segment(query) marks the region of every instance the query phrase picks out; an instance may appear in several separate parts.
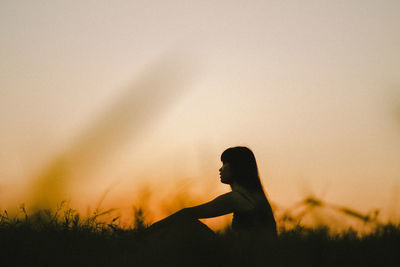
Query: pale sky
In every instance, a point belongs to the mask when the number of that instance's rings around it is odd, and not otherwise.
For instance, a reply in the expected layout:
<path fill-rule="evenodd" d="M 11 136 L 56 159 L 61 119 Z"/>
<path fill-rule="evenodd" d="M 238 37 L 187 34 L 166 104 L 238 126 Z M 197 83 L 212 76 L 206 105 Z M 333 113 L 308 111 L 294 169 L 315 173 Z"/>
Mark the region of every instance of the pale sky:
<path fill-rule="evenodd" d="M 378 208 L 400 218 L 400 202 L 395 200 L 400 191 L 400 123 L 394 111 L 400 103 L 400 1 L 113 1 L 15 1 L 2 0 L 0 6 L 0 196 L 2 208 L 26 201 L 24 192 L 40 171 L 61 154 L 74 150 L 93 122 L 107 116 L 107 110 L 128 92 L 146 90 L 138 87 L 160 81 L 164 94 L 133 95 L 130 123 L 132 127 L 120 128 L 129 134 L 117 133 L 109 145 L 88 145 L 102 160 L 83 167 L 85 175 L 69 185 L 68 194 L 76 202 L 92 205 L 110 185 L 115 185 L 109 194 L 109 204 L 127 207 L 133 203 L 137 184 L 151 184 L 159 188 L 170 188 L 175 180 L 177 185 L 189 180 L 187 186 L 205 201 L 227 190 L 218 180 L 219 156 L 229 146 L 248 145 L 255 153 L 265 188 L 272 202 L 285 208 L 312 193 L 329 202 L 347 206 L 366 212 Z M 175 60 L 184 66 L 185 72 L 175 71 Z M 103 143 L 101 133 L 93 144 Z M 164 77 L 176 74 L 171 81 Z M 105 124 L 114 127 L 112 119 Z M 164 101 L 165 94 L 174 96 Z"/>

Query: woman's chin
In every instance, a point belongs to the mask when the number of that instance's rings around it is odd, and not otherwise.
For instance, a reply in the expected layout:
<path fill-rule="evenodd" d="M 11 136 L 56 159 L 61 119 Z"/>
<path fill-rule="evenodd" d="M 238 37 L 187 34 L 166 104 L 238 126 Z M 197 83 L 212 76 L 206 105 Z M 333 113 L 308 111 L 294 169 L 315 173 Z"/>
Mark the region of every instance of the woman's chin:
<path fill-rule="evenodd" d="M 229 183 L 221 178 L 220 181 L 221 183 L 225 184 L 229 184 Z"/>

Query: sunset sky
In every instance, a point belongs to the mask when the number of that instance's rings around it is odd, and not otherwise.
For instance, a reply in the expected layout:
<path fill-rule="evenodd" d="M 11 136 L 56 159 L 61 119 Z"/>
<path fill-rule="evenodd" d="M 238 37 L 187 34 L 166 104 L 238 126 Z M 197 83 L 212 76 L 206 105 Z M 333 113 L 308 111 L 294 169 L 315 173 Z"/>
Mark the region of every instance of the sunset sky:
<path fill-rule="evenodd" d="M 155 200 L 152 207 L 155 213 L 169 213 L 168 201 L 173 194 L 183 196 L 185 204 L 200 204 L 230 189 L 218 182 L 219 156 L 229 146 L 248 145 L 255 153 L 263 183 L 271 201 L 282 210 L 311 194 L 331 203 L 347 206 L 366 213 L 374 209 L 381 209 L 384 217 L 400 218 L 400 55 L 400 2 L 395 0 L 379 1 L 366 0 L 342 1 L 85 1 L 20 1 L 2 0 L 0 7 L 0 208 L 10 208 L 31 201 L 31 191 L 44 172 L 60 159 L 66 162 L 67 174 L 63 175 L 63 193 L 77 206 L 95 206 L 105 191 L 110 189 L 103 205 L 124 210 L 143 200 L 143 192 L 149 190 Z"/>

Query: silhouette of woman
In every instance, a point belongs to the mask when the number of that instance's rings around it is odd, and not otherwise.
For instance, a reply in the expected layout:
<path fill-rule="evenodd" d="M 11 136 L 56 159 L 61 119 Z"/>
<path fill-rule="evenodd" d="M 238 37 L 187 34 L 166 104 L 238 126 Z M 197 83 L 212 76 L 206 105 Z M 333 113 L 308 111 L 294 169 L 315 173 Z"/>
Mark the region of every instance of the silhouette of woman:
<path fill-rule="evenodd" d="M 209 218 L 233 213 L 232 227 L 232 231 L 241 236 L 252 236 L 263 237 L 268 240 L 274 240 L 277 237 L 276 224 L 271 207 L 263 189 L 259 176 L 256 160 L 252 151 L 246 147 L 239 146 L 229 148 L 224 151 L 221 156 L 222 166 L 219 170 L 221 182 L 230 185 L 232 191 L 219 196 L 213 200 L 204 204 L 192 207 L 185 208 L 152 225 L 149 229 L 173 228 L 178 232 L 186 231 L 189 229 L 190 235 L 196 232 L 208 235 L 213 231 L 196 219 Z M 181 229 L 186 227 L 186 230 Z"/>

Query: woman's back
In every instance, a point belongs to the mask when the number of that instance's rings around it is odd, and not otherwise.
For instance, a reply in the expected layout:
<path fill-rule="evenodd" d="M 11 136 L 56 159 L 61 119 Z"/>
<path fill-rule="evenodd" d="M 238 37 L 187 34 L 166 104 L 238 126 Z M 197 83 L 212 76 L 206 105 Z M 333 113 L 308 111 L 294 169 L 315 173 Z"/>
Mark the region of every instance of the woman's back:
<path fill-rule="evenodd" d="M 237 200 L 237 207 L 233 214 L 232 229 L 236 232 L 244 234 L 248 234 L 255 233 L 259 235 L 265 235 L 269 238 L 276 238 L 277 234 L 276 228 L 276 224 L 271 207 L 263 192 L 257 193 L 259 192 L 250 193 L 242 188 L 240 188 L 234 191 L 235 197 Z"/>

